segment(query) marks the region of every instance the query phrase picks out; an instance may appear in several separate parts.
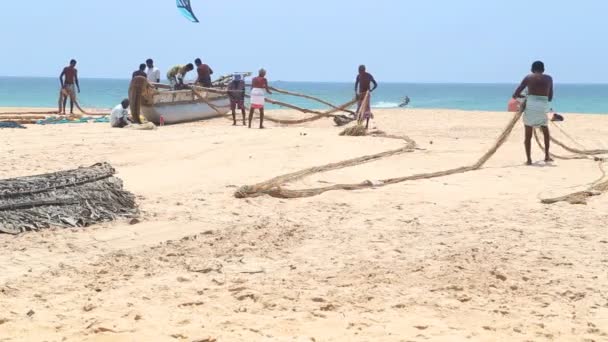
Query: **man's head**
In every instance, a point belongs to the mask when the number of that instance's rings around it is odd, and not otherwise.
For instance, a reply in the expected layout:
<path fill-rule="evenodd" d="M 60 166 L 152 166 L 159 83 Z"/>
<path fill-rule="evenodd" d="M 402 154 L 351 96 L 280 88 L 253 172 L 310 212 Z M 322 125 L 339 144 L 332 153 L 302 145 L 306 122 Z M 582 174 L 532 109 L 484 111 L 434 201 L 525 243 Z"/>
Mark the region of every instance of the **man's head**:
<path fill-rule="evenodd" d="M 358 69 L 360 73 L 366 72 L 366 66 L 364 65 L 360 65 Z"/>
<path fill-rule="evenodd" d="M 235 74 L 234 76 L 234 80 L 237 81 L 241 81 L 242 79 L 242 75 L 240 74 Z"/>
<path fill-rule="evenodd" d="M 265 77 L 267 72 L 266 71 L 264 68 L 261 68 L 259 71 L 259 77 Z"/>
<path fill-rule="evenodd" d="M 195 64 L 196 66 L 200 66 L 202 64 L 202 60 L 200 58 L 196 58 L 198 59 L 195 59 Z"/>
<path fill-rule="evenodd" d="M 70 62 L 70 66 L 73 67 L 75 67 L 77 63 L 78 62 L 74 59 L 73 58 Z"/>
<path fill-rule="evenodd" d="M 140 64 L 139 69 L 141 71 L 145 71 L 146 67 L 146 64 Z"/>
<path fill-rule="evenodd" d="M 186 68 L 187 71 L 190 71 L 194 70 L 194 65 L 192 63 L 188 63 L 190 64 L 187 64 L 185 68 Z"/>
<path fill-rule="evenodd" d="M 152 68 L 154 67 L 154 63 L 152 59 L 147 59 L 146 62 L 147 67 Z"/>
<path fill-rule="evenodd" d="M 532 64 L 531 71 L 534 73 L 544 73 L 545 69 L 544 63 L 541 61 L 536 61 Z"/>
<path fill-rule="evenodd" d="M 130 103 L 131 102 L 127 99 L 124 99 L 121 103 L 122 107 L 125 109 L 127 109 L 129 107 Z"/>

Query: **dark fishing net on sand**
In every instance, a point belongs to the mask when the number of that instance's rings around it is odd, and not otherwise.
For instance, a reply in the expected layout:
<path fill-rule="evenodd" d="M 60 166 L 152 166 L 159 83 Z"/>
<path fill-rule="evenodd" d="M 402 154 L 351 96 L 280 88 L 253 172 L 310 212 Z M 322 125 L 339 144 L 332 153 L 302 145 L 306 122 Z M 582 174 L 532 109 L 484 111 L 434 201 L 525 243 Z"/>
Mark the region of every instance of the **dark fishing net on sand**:
<path fill-rule="evenodd" d="M 17 234 L 27 231 L 34 231 L 54 227 L 66 228 L 73 227 L 86 227 L 98 223 L 112 221 L 122 218 L 133 218 L 139 215 L 134 195 L 123 189 L 122 181 L 114 176 L 115 170 L 109 163 L 102 163 L 88 167 L 72 170 L 26 177 L 0 180 L 0 233 Z"/>

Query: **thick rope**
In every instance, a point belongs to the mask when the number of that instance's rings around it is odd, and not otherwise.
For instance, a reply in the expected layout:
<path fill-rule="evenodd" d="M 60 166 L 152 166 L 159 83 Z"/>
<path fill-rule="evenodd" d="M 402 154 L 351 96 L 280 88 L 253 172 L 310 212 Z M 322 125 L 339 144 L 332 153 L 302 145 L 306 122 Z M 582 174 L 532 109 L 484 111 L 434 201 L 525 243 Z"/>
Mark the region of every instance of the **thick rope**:
<path fill-rule="evenodd" d="M 401 148 L 380 153 L 356 158 L 336 163 L 327 164 L 323 166 L 314 167 L 288 174 L 277 177 L 262 183 L 257 184 L 253 186 L 246 186 L 239 189 L 235 194 L 236 198 L 256 197 L 264 194 L 268 194 L 275 197 L 291 198 L 292 197 L 275 196 L 275 191 L 278 186 L 282 184 L 300 179 L 316 173 L 319 173 L 367 163 L 386 157 L 393 156 L 415 151 L 416 145 L 415 141 L 405 136 L 396 136 L 380 134 L 376 137 L 381 137 L 395 139 L 400 139 L 405 141 L 405 146 Z"/>
<path fill-rule="evenodd" d="M 347 110 L 344 108 L 337 107 L 331 103 L 328 102 L 319 98 L 304 94 L 294 92 L 286 90 L 280 89 L 274 87 L 270 87 L 271 90 L 275 92 L 298 97 L 309 99 L 318 102 L 334 109 L 355 115 L 355 111 Z"/>
<path fill-rule="evenodd" d="M 144 105 L 151 105 L 153 102 L 153 97 L 157 92 L 153 85 L 143 76 L 139 76 L 132 79 L 129 87 L 128 94 L 131 105 L 131 114 L 133 118 L 136 123 L 141 124 L 141 107 Z"/>
<path fill-rule="evenodd" d="M 362 101 L 360 103 L 359 102 L 357 116 L 356 114 L 358 124 L 361 125 L 363 122 L 365 118 L 364 117 L 367 111 L 368 106 L 369 106 L 370 97 L 370 93 L 371 92 L 367 91 Z"/>
<path fill-rule="evenodd" d="M 193 88 L 191 88 L 191 90 L 196 97 L 200 100 L 206 104 L 211 108 L 219 115 L 221 116 L 226 114 L 225 112 L 221 111 L 218 107 L 214 105 L 209 101 L 207 99 L 204 95 Z"/>
<path fill-rule="evenodd" d="M 61 88 L 58 102 L 58 106 L 59 112 L 60 114 L 63 107 L 63 99 L 69 97 L 70 99 L 81 113 L 87 115 L 91 115 L 91 114 L 85 111 L 80 105 L 74 93 L 69 91 L 65 88 Z"/>
<path fill-rule="evenodd" d="M 544 204 L 552 204 L 560 202 L 567 202 L 571 204 L 587 204 L 587 200 L 589 197 L 598 196 L 607 191 L 608 191 L 608 180 L 605 180 L 605 175 L 601 180 L 597 181 L 595 185 L 593 185 L 586 190 L 573 193 L 567 195 L 554 198 L 547 199 L 543 199 L 540 201 Z M 602 172 L 604 167 L 601 167 Z"/>
<path fill-rule="evenodd" d="M 319 120 L 323 118 L 334 117 L 334 113 L 345 110 L 357 102 L 356 98 L 339 106 L 333 105 L 331 110 L 324 112 L 303 108 L 294 105 L 268 98 L 266 98 L 266 102 L 273 104 L 292 109 L 309 114 L 316 114 L 313 116 L 302 119 L 280 119 L 265 115 L 265 120 L 275 123 L 285 125 L 293 125 L 311 122 Z M 193 86 L 192 89 L 214 93 L 227 95 L 229 93 L 225 90 L 222 90 L 197 86 Z M 225 117 L 231 120 L 233 119 L 228 116 Z M 244 96 L 250 98 L 249 94 Z M 222 113 L 223 115 L 227 113 Z"/>
<path fill-rule="evenodd" d="M 566 160 L 587 159 L 590 157 L 582 155 L 578 155 L 568 156 L 558 155 L 552 152 L 550 152 L 550 156 L 555 159 Z M 533 133 L 535 139 L 537 144 L 541 151 L 545 152 L 545 147 L 543 142 L 541 142 L 537 129 L 535 129 Z"/>
<path fill-rule="evenodd" d="M 584 149 L 579 149 L 568 146 L 564 143 L 558 140 L 552 135 L 551 137 L 551 141 L 562 148 L 567 151 L 575 154 L 586 155 L 595 155 L 608 154 L 608 150 L 604 149 L 597 149 L 591 150 L 585 149 L 584 145 L 577 141 L 571 136 L 563 129 L 559 125 L 552 121 L 550 122 L 565 136 L 569 139 L 575 144 L 579 146 Z"/>
<path fill-rule="evenodd" d="M 264 195 L 268 195 L 279 198 L 299 198 L 316 196 L 328 191 L 339 190 L 357 190 L 384 186 L 414 180 L 435 178 L 477 170 L 481 168 L 498 150 L 507 140 L 513 129 L 522 116 L 522 112 L 518 112 L 513 117 L 493 146 L 475 163 L 471 165 L 442 171 L 414 175 L 396 178 L 387 179 L 374 182 L 368 180 L 361 183 L 351 184 L 337 184 L 332 186 L 299 190 L 288 190 L 280 187 L 286 183 L 291 182 L 316 173 L 324 172 L 343 168 L 373 161 L 385 157 L 413 151 L 415 147 L 415 143 L 408 138 L 408 142 L 404 148 L 353 159 L 337 163 L 328 164 L 323 166 L 311 168 L 277 177 L 265 182 L 250 186 L 244 186 L 237 190 L 234 197 L 241 198 L 254 197 Z"/>
<path fill-rule="evenodd" d="M 334 109 L 330 110 L 326 112 L 316 112 L 317 114 L 313 116 L 303 119 L 291 119 L 293 120 L 285 119 L 279 119 L 269 116 L 265 116 L 265 120 L 276 123 L 286 125 L 293 125 L 306 123 L 316 121 L 324 118 L 333 117 L 335 112 L 341 111 L 355 104 L 358 100 L 354 99 L 339 106 Z M 278 103 L 278 101 L 271 100 L 267 102 L 283 106 L 282 104 Z"/>
<path fill-rule="evenodd" d="M 599 179 L 591 184 L 586 190 L 576 192 L 555 198 L 541 199 L 541 203 L 546 204 L 552 204 L 560 202 L 567 202 L 571 204 L 587 204 L 587 198 L 600 195 L 604 192 L 608 191 L 608 180 L 606 180 L 606 173 L 603 164 L 606 159 L 595 156 L 602 154 L 608 154 L 608 150 L 582 150 L 571 147 L 553 137 L 550 140 L 567 151 L 575 154 L 575 156 L 567 157 L 559 156 L 551 154 L 552 157 L 560 159 L 591 159 L 598 162 L 598 166 L 602 175 Z M 583 145 L 577 142 L 560 127 L 556 125 L 561 132 L 579 146 L 583 147 Z M 544 151 L 544 147 L 538 136 L 536 129 L 534 135 L 540 148 Z"/>

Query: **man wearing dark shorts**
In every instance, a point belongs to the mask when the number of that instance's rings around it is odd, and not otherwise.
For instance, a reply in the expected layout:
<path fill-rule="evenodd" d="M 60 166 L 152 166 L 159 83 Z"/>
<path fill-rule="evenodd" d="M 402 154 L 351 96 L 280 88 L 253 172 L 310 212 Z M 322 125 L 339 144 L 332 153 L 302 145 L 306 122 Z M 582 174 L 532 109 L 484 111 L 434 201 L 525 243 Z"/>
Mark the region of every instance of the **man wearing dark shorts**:
<path fill-rule="evenodd" d="M 80 89 L 79 85 L 78 74 L 76 67 L 77 62 L 74 59 L 70 61 L 70 65 L 64 68 L 60 76 L 61 89 L 66 91 L 68 95 L 63 97 L 62 107 L 59 111 L 66 115 L 65 111 L 67 103 L 67 98 L 70 97 L 70 114 L 73 114 L 74 101 L 76 98 L 76 88 L 79 94 L 80 93 Z"/>
<path fill-rule="evenodd" d="M 246 111 L 244 102 L 245 98 L 245 83 L 242 79 L 242 76 L 239 74 L 235 74 L 233 81 L 229 84 L 228 89 L 228 93 L 230 100 L 232 114 L 233 120 L 233 126 L 237 126 L 236 115 L 236 109 L 240 109 L 242 114 L 243 125 L 246 126 Z"/>

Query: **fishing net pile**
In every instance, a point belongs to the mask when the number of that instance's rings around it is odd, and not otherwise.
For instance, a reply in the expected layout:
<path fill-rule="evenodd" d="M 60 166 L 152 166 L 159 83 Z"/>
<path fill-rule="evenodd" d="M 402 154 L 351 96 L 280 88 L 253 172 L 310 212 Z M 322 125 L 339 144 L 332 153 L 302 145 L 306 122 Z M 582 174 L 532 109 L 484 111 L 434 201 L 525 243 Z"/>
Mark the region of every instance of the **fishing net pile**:
<path fill-rule="evenodd" d="M 101 163 L 85 168 L 33 176 L 0 180 L 0 233 L 17 234 L 27 231 L 33 231 L 53 227 L 84 227 L 103 222 L 112 221 L 121 218 L 134 218 L 139 214 L 135 201 L 134 195 L 124 190 L 122 181 L 115 177 L 115 170 L 109 163 Z"/>

